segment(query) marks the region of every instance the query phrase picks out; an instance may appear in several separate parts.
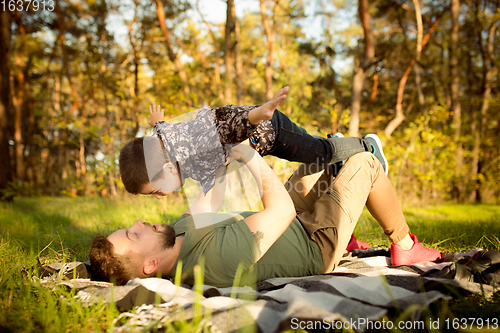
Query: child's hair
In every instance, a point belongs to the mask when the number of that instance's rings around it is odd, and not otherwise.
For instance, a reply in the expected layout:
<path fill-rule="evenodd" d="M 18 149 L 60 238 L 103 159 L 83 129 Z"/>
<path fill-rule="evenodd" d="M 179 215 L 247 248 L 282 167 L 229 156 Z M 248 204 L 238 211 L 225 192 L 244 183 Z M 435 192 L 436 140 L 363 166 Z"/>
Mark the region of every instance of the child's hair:
<path fill-rule="evenodd" d="M 162 177 L 162 173 L 163 165 L 170 161 L 168 154 L 162 148 L 160 140 L 156 137 L 140 137 L 134 139 L 129 142 L 121 149 L 119 159 L 119 167 L 122 181 L 127 191 L 132 194 L 136 194 L 140 193 L 145 185 Z M 145 156 L 147 157 L 147 164 Z"/>

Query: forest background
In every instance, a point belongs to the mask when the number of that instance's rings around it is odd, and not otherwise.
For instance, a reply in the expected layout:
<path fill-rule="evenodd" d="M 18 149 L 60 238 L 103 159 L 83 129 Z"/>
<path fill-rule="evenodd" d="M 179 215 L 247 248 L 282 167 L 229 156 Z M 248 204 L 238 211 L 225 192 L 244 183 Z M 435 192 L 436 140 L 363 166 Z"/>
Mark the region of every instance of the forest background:
<path fill-rule="evenodd" d="M 312 134 L 322 136 L 340 131 L 349 136 L 360 136 L 374 131 L 382 138 L 390 166 L 390 177 L 402 201 L 428 203 L 441 201 L 498 203 L 500 191 L 500 139 L 499 132 L 500 0 L 360 0 L 356 2 L 340 0 L 253 0 L 256 9 L 242 12 L 236 8 L 242 1 L 227 0 L 227 8 L 215 23 L 203 12 L 211 2 L 206 0 L 90 0 L 86 1 L 66 0 L 11 1 L 1 0 L 0 5 L 0 187 L 2 199 L 8 201 L 17 195 L 126 196 L 120 179 L 117 161 L 120 148 L 133 137 L 148 134 L 147 114 L 150 102 L 160 102 L 165 109 L 167 119 L 207 106 L 262 104 L 283 86 L 290 85 L 291 91 L 281 110 Z M 282 179 L 288 176 L 281 160 L 268 159 Z M 311 19 L 320 24 L 308 26 Z"/>

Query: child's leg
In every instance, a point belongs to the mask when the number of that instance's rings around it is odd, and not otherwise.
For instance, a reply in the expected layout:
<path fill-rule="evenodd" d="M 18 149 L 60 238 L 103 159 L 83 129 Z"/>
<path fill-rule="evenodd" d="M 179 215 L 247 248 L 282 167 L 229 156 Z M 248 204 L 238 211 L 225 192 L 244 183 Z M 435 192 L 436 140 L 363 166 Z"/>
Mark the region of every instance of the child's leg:
<path fill-rule="evenodd" d="M 268 154 L 292 161 L 313 164 L 324 165 L 339 162 L 361 152 L 372 151 L 371 145 L 364 139 L 354 137 L 340 138 L 320 138 L 312 136 L 304 129 L 298 126 L 294 123 L 285 115 L 276 109 L 271 120 L 276 132 L 276 138 L 273 147 Z"/>

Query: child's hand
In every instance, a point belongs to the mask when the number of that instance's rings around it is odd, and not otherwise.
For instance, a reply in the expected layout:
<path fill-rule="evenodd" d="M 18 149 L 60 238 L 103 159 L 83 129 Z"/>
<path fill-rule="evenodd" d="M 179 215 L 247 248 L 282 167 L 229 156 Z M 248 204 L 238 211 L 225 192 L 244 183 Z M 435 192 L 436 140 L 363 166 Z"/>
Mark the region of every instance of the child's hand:
<path fill-rule="evenodd" d="M 262 120 L 267 120 L 271 119 L 274 113 L 274 110 L 278 107 L 281 102 L 285 100 L 289 91 L 289 87 L 287 86 L 278 91 L 273 98 L 263 105 L 249 112 L 248 118 L 251 123 L 255 125 Z"/>
<path fill-rule="evenodd" d="M 265 105 L 269 104 L 270 107 L 273 107 L 273 109 L 276 109 L 281 102 L 285 100 L 289 91 L 289 86 L 285 86 L 279 90 L 278 91 L 271 100 L 266 103 Z M 272 113 L 271 116 L 272 118 Z"/>
<path fill-rule="evenodd" d="M 149 111 L 150 113 L 150 118 L 148 121 L 148 123 L 152 126 L 154 126 L 156 122 L 160 121 L 164 121 L 164 110 L 163 108 L 162 110 L 160 105 L 156 106 L 154 102 L 150 107 Z"/>

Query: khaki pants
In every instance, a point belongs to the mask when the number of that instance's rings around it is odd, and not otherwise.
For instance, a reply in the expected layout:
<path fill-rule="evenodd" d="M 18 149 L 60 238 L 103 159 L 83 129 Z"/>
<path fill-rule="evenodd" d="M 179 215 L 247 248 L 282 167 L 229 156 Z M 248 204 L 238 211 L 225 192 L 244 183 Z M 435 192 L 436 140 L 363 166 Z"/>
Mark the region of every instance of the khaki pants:
<path fill-rule="evenodd" d="M 396 244 L 409 233 L 409 228 L 406 222 L 394 191 L 378 160 L 373 154 L 367 152 L 357 154 L 348 159 L 335 179 L 333 178 L 330 169 L 324 169 L 315 165 L 301 164 L 285 185 L 295 205 L 297 217 L 311 237 L 318 245 L 322 253 L 324 273 L 332 272 L 342 257 L 365 204 L 391 241 Z"/>

